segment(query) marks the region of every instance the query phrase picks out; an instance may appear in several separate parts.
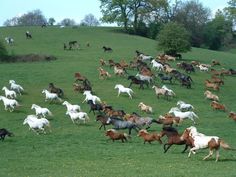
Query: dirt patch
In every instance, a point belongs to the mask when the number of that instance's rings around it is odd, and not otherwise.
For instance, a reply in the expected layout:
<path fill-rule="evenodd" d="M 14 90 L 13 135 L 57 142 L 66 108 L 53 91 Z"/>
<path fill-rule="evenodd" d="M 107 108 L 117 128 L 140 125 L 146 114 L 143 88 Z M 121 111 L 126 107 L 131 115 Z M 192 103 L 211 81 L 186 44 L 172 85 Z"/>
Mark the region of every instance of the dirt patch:
<path fill-rule="evenodd" d="M 44 61 L 49 61 L 58 59 L 54 56 L 50 55 L 43 55 L 33 54 L 29 54 L 27 55 L 20 55 L 16 56 L 18 55 L 12 56 L 3 56 L 1 57 L 0 55 L 0 61 L 3 62 L 29 62 Z"/>

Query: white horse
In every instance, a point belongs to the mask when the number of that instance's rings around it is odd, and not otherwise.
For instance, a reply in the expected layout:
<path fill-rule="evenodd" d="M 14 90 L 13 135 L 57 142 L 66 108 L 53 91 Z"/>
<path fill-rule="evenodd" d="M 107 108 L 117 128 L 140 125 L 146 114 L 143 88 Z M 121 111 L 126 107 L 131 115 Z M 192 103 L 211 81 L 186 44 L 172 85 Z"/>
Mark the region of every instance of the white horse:
<path fill-rule="evenodd" d="M 147 76 L 137 73 L 136 76 L 137 77 L 141 80 L 146 81 L 150 84 L 151 83 L 152 83 L 153 78 L 151 76 Z"/>
<path fill-rule="evenodd" d="M 127 93 L 129 95 L 130 99 L 132 99 L 132 95 L 130 94 L 134 93 L 132 89 L 124 87 L 124 86 L 120 84 L 116 84 L 114 88 L 114 89 L 118 89 L 118 93 L 117 97 L 119 97 L 120 93 Z"/>
<path fill-rule="evenodd" d="M 152 66 L 152 68 L 154 68 L 158 71 L 163 71 L 164 69 L 163 65 L 155 60 L 154 58 L 151 62 Z"/>
<path fill-rule="evenodd" d="M 10 113 L 11 112 L 13 111 L 15 107 L 20 106 L 18 102 L 17 101 L 13 99 L 9 99 L 3 96 L 0 96 L 0 102 L 2 100 L 4 104 L 6 112 L 9 108 Z"/>
<path fill-rule="evenodd" d="M 191 155 L 191 153 L 196 154 L 196 152 L 194 151 L 201 149 L 209 148 L 209 154 L 202 159 L 205 160 L 212 156 L 213 155 L 213 151 L 215 148 L 216 154 L 216 162 L 218 161 L 219 157 L 219 151 L 220 147 L 222 147 L 227 150 L 234 150 L 234 149 L 230 147 L 230 146 L 217 136 L 207 136 L 197 131 L 196 127 L 192 126 L 186 129 L 185 130 L 181 137 L 181 139 L 185 140 L 189 140 L 191 141 L 193 146 L 190 150 L 188 156 L 189 158 Z M 189 138 L 190 137 L 192 138 Z"/>
<path fill-rule="evenodd" d="M 86 120 L 89 120 L 89 118 L 86 112 L 72 112 L 68 111 L 67 110 L 66 115 L 69 115 L 73 123 L 79 119 L 79 120 L 83 120 L 85 124 Z"/>
<path fill-rule="evenodd" d="M 23 87 L 21 85 L 17 84 L 16 83 L 14 80 L 9 80 L 10 88 L 10 89 L 15 91 L 21 95 L 21 92 L 24 91 Z"/>
<path fill-rule="evenodd" d="M 153 57 L 149 55 L 140 54 L 139 57 L 142 61 L 150 60 L 154 58 Z"/>
<path fill-rule="evenodd" d="M 81 109 L 79 105 L 73 105 L 68 102 L 69 101 L 65 101 L 61 104 L 64 105 L 67 107 L 67 111 L 72 112 L 80 111 Z"/>
<path fill-rule="evenodd" d="M 168 86 L 163 85 L 162 88 L 163 89 L 167 90 L 167 94 L 168 96 L 172 96 L 172 97 L 176 96 L 175 92 L 172 90 L 168 88 L 166 87 Z"/>
<path fill-rule="evenodd" d="M 51 101 L 56 100 L 60 101 L 61 103 L 62 101 L 62 99 L 58 97 L 59 96 L 55 93 L 51 93 L 47 90 L 45 89 L 41 92 L 45 94 L 45 102 L 49 100 Z"/>
<path fill-rule="evenodd" d="M 52 116 L 52 115 L 51 111 L 47 108 L 43 108 L 35 104 L 32 104 L 31 109 L 35 109 L 36 115 L 38 116 L 42 115 L 41 116 L 45 118 L 46 116 L 47 115 Z"/>
<path fill-rule="evenodd" d="M 181 110 L 180 110 L 176 107 L 172 108 L 171 109 L 169 112 L 169 113 L 173 113 L 174 115 L 175 116 L 180 118 L 181 119 L 188 119 L 192 120 L 194 124 L 196 124 L 195 119 L 195 118 L 199 118 L 198 117 L 193 111 L 181 112 Z"/>
<path fill-rule="evenodd" d="M 5 86 L 1 89 L 5 91 L 5 96 L 8 98 L 13 98 L 13 99 L 17 97 L 16 92 L 14 90 L 10 90 L 6 87 Z"/>
<path fill-rule="evenodd" d="M 96 100 L 97 101 L 101 103 L 101 99 L 95 95 L 93 95 L 92 96 L 91 91 L 84 91 L 83 95 L 85 95 L 85 98 L 83 102 L 82 102 L 83 104 L 86 100 L 86 102 L 90 100 L 94 101 L 93 102 L 93 104 L 96 104 Z"/>
<path fill-rule="evenodd" d="M 50 123 L 46 118 L 42 118 L 38 119 L 39 118 L 35 115 L 28 115 L 25 119 L 23 123 L 23 125 L 27 124 L 29 125 L 29 129 L 30 129 L 37 133 L 38 134 L 39 134 L 37 130 L 41 130 L 42 132 L 46 134 L 45 129 L 43 128 L 48 127 L 50 128 Z"/>
<path fill-rule="evenodd" d="M 195 108 L 190 104 L 186 104 L 186 103 L 182 101 L 178 101 L 177 103 L 177 107 L 178 105 L 181 111 L 187 111 L 192 110 Z"/>

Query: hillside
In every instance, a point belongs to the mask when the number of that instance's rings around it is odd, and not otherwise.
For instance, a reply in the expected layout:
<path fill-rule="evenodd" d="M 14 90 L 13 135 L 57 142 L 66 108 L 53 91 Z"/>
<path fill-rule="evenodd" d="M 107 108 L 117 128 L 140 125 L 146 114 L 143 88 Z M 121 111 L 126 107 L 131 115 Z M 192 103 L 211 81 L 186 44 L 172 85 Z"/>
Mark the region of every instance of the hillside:
<path fill-rule="evenodd" d="M 134 93 L 134 99 L 130 99 L 125 95 L 117 96 L 117 92 L 114 88 L 115 84 L 122 84 L 128 86 L 130 82 L 126 78 L 115 76 L 111 67 L 107 66 L 102 67 L 113 75 L 106 80 L 100 80 L 98 76 L 99 59 L 119 61 L 123 59 L 128 63 L 135 57 L 135 49 L 156 57 L 161 52 L 157 50 L 156 41 L 145 38 L 120 33 L 116 28 L 64 28 L 50 27 L 46 28 L 36 27 L 11 27 L 9 28 L 0 28 L 0 34 L 1 40 L 8 35 L 15 39 L 14 46 L 7 46 L 9 53 L 18 55 L 29 54 L 46 54 L 56 56 L 57 60 L 48 62 L 6 63 L 0 63 L 0 87 L 9 86 L 8 81 L 13 79 L 24 87 L 25 93 L 17 98 L 21 106 L 11 113 L 5 111 L 2 102 L 0 102 L 0 128 L 5 127 L 16 135 L 5 140 L 0 147 L 1 151 L 0 176 L 18 177 L 23 176 L 35 177 L 58 176 L 151 176 L 173 177 L 178 176 L 209 176 L 219 177 L 225 175 L 234 177 L 234 163 L 236 159 L 235 152 L 220 150 L 220 162 L 214 163 L 215 155 L 211 160 L 201 161 L 209 150 L 202 150 L 188 158 L 187 153 L 181 154 L 184 146 L 174 146 L 164 155 L 163 146 L 156 142 L 144 145 L 143 140 L 136 136 L 136 132 L 132 132 L 132 140 L 126 143 L 107 141 L 104 130 L 99 130 L 100 123 L 96 122 L 93 113 L 89 113 L 90 122 L 86 124 L 74 125 L 66 114 L 66 108 L 60 104 L 51 104 L 44 101 L 42 90 L 48 88 L 48 84 L 52 82 L 58 87 L 62 88 L 65 93 L 65 100 L 80 105 L 83 111 L 88 112 L 90 108 L 86 103 L 82 103 L 84 96 L 80 93 L 73 91 L 74 73 L 79 72 L 88 78 L 97 96 L 116 109 L 122 109 L 128 113 L 136 112 L 145 116 L 156 118 L 168 112 L 170 108 L 176 106 L 176 101 L 181 100 L 190 103 L 196 108 L 195 112 L 199 117 L 197 127 L 203 134 L 220 136 L 232 146 L 236 147 L 235 137 L 236 131 L 234 121 L 228 118 L 228 113 L 212 110 L 209 100 L 204 100 L 204 80 L 210 78 L 210 74 L 202 72 L 196 69 L 196 73 L 190 74 L 194 81 L 191 89 L 187 89 L 178 83 L 172 84 L 165 84 L 176 92 L 176 97 L 169 101 L 162 98 L 157 99 L 151 87 L 140 90 L 137 86 L 133 86 Z M 53 132 L 45 135 L 36 135 L 33 131 L 29 131 L 27 126 L 22 124 L 27 115 L 35 113 L 30 108 L 33 103 L 49 108 L 54 115 L 50 120 Z M 214 67 L 215 69 L 230 68 L 236 69 L 235 54 L 193 48 L 191 52 L 183 54 L 183 60 L 187 62 L 194 60 L 210 65 L 212 59 L 220 61 L 223 65 Z M 225 84 L 221 87 L 219 92 L 215 92 L 220 98 L 220 102 L 226 105 L 228 111 L 236 111 L 235 92 L 234 88 L 236 81 L 234 76 L 225 76 L 224 80 Z M 137 106 L 141 101 L 153 107 L 154 115 L 149 115 L 140 112 Z M 76 39 L 80 44 L 80 50 L 63 50 L 63 44 Z M 192 124 L 191 120 L 185 120 L 178 129 L 179 133 Z M 153 124 L 150 131 L 161 131 L 162 125 Z M 113 52 L 103 53 L 102 46 L 112 46 Z M 33 39 L 26 40 L 25 33 L 28 29 L 32 33 Z M 136 74 L 137 70 L 128 69 L 128 74 Z M 155 79 L 155 84 L 162 85 L 159 79 Z M 175 68 L 178 61 L 170 64 Z M 90 47 L 85 46 L 89 41 Z M 0 95 L 5 94 L 2 90 Z"/>

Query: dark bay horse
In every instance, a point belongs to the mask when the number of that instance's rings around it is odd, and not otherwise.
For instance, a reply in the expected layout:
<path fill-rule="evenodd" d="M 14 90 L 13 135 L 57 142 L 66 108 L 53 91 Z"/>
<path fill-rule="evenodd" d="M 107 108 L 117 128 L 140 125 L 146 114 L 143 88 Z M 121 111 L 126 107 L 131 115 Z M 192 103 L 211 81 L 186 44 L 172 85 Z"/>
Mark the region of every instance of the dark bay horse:
<path fill-rule="evenodd" d="M 0 129 L 0 138 L 3 142 L 5 138 L 7 136 L 12 137 L 13 135 L 14 134 L 10 132 L 4 128 Z"/>
<path fill-rule="evenodd" d="M 101 126 L 99 128 L 100 131 L 103 126 L 104 130 L 106 130 L 106 125 L 110 125 L 110 123 L 107 123 L 108 117 L 109 116 L 101 115 L 97 115 L 96 117 L 96 121 L 100 121 L 101 122 Z"/>
<path fill-rule="evenodd" d="M 52 93 L 56 93 L 59 97 L 63 97 L 64 95 L 64 93 L 62 89 L 60 88 L 55 87 L 53 83 L 49 83 L 49 91 Z"/>
<path fill-rule="evenodd" d="M 165 154 L 168 150 L 173 144 L 178 145 L 184 145 L 185 143 L 185 147 L 183 151 L 181 152 L 184 153 L 190 145 L 190 147 L 192 147 L 192 143 L 189 141 L 183 140 L 180 138 L 181 136 L 175 128 L 171 127 L 163 127 L 163 129 L 160 133 L 160 136 L 161 138 L 166 135 L 168 139 L 168 142 L 164 144 L 163 149 L 164 147 L 164 152 Z"/>
<path fill-rule="evenodd" d="M 120 129 L 129 129 L 129 135 L 131 134 L 131 130 L 134 129 L 137 133 L 139 128 L 140 127 L 137 127 L 135 123 L 128 121 L 123 120 L 118 118 L 112 117 L 108 117 L 107 122 L 107 124 L 111 124 L 115 127 L 113 129 L 119 130 Z"/>
<path fill-rule="evenodd" d="M 144 86 L 142 85 L 146 84 L 147 88 L 149 86 L 148 83 L 148 82 L 138 79 L 134 76 L 130 76 L 132 75 L 128 76 L 128 80 L 131 80 L 129 87 L 129 89 L 132 85 L 133 84 L 140 85 L 139 89 L 144 89 Z"/>

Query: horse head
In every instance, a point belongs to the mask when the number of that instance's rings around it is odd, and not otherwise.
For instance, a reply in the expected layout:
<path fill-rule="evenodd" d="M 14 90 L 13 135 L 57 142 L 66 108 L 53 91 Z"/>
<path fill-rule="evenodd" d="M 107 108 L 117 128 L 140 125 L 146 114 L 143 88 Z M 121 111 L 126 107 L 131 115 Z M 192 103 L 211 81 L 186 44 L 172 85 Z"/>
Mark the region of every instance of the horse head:
<path fill-rule="evenodd" d="M 9 80 L 9 84 L 15 83 L 15 81 L 13 80 Z"/>

